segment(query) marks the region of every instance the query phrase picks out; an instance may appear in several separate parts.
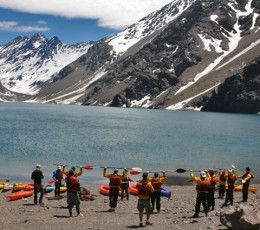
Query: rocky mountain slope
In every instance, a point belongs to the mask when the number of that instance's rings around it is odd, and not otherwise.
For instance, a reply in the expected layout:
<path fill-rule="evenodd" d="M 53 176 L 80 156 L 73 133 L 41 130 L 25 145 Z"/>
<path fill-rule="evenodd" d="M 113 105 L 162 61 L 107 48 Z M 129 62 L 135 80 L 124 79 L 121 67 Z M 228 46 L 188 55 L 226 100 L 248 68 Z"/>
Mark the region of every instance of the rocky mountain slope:
<path fill-rule="evenodd" d="M 226 83 L 225 79 L 234 76 L 240 76 L 245 72 L 244 68 L 255 62 L 260 52 L 260 0 L 218 0 L 214 1 L 206 0 L 175 0 L 160 10 L 153 13 L 121 32 L 109 38 L 105 38 L 88 48 L 87 52 L 58 72 L 48 80 L 39 80 L 33 82 L 40 88 L 34 96 L 17 96 L 16 100 L 56 103 L 134 107 L 173 109 L 180 109 L 197 106 L 199 110 L 210 99 L 217 88 Z M 255 93 L 254 101 L 259 102 L 259 95 Z M 6 83 L 2 81 L 4 88 Z"/>

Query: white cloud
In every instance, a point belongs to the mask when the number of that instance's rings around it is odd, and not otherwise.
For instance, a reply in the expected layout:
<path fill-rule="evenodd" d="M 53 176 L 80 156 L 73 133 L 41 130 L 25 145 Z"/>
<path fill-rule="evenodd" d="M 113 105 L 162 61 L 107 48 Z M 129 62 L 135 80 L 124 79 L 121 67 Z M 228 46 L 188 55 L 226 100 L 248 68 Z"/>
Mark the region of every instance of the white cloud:
<path fill-rule="evenodd" d="M 49 27 L 31 26 L 21 26 L 20 27 L 19 22 L 11 21 L 0 21 L 0 30 L 15 32 L 40 32 L 49 31 L 50 29 Z"/>
<path fill-rule="evenodd" d="M 116 29 L 121 29 L 138 21 L 153 11 L 158 10 L 162 7 L 168 3 L 172 2 L 174 0 L 21 0 L 0 0 L 0 8 L 10 9 L 22 12 L 37 14 L 45 14 L 65 17 L 70 18 L 79 18 L 98 19 L 98 26 Z"/>

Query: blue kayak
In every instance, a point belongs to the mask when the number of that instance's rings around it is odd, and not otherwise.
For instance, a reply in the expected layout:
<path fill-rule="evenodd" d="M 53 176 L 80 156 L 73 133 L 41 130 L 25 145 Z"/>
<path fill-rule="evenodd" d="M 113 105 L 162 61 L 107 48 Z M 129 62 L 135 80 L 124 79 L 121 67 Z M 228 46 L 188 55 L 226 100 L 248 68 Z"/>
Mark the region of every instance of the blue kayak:
<path fill-rule="evenodd" d="M 54 185 L 49 185 L 51 184 L 47 185 L 46 186 L 44 189 L 45 193 L 47 193 L 52 191 L 56 188 L 55 187 Z"/>
<path fill-rule="evenodd" d="M 171 197 L 171 192 L 165 189 L 166 188 L 161 188 L 161 196 L 169 198 Z"/>

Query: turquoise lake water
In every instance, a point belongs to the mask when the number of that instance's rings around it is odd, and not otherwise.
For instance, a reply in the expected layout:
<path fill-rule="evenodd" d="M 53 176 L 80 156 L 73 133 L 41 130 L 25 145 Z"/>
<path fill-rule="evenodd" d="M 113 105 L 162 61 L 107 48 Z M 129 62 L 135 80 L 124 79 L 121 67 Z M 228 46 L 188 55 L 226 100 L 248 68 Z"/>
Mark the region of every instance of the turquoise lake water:
<path fill-rule="evenodd" d="M 65 105 L 55 105 L 20 103 L 0 103 L 0 178 L 8 177 L 12 180 L 30 181 L 31 173 L 37 163 L 41 164 L 46 182 L 50 180 L 52 173 L 55 169 L 54 163 L 74 165 L 82 165 L 128 167 L 138 167 L 150 171 L 159 171 L 180 168 L 199 170 L 217 167 L 229 169 L 233 163 L 236 167 L 238 174 L 242 173 L 246 166 L 250 166 L 255 177 L 254 182 L 259 182 L 260 170 L 259 164 L 260 160 L 260 116 L 256 115 L 178 111 L 98 107 L 92 107 Z M 104 183 L 101 168 L 90 171 L 84 170 L 84 175 L 80 178 L 81 182 L 94 183 Z M 139 179 L 136 175 L 133 179 Z M 189 174 L 177 175 L 182 176 Z"/>

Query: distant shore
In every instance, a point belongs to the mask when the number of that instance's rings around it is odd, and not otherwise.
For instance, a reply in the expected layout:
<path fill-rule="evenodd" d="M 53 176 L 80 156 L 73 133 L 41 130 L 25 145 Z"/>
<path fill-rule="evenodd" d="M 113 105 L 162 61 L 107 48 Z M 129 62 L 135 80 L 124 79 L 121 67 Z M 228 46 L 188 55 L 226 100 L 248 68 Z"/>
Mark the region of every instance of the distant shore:
<path fill-rule="evenodd" d="M 129 201 L 125 200 L 121 201 L 120 198 L 115 213 L 106 212 L 109 208 L 109 201 L 108 197 L 99 194 L 100 184 L 84 184 L 83 186 L 88 189 L 93 196 L 95 200 L 91 201 L 81 201 L 81 212 L 84 217 L 76 217 L 76 210 L 73 208 L 73 217 L 69 218 L 66 199 L 66 193 L 63 193 L 64 198 L 60 200 L 48 200 L 48 197 L 53 197 L 55 192 L 47 193 L 44 197 L 44 206 L 37 205 L 33 205 L 33 196 L 23 200 L 12 201 L 8 201 L 6 197 L 10 194 L 10 192 L 0 193 L 0 204 L 1 202 L 0 215 L 1 229 L 7 230 L 12 229 L 84 229 L 109 230 L 138 228 L 139 221 L 137 208 L 136 207 L 138 198 L 131 195 Z M 161 212 L 153 214 L 150 219 L 153 225 L 145 227 L 148 229 L 158 229 L 162 230 L 177 229 L 178 230 L 228 229 L 221 224 L 218 215 L 222 208 L 220 208 L 224 201 L 221 199 L 216 199 L 216 206 L 214 211 L 209 212 L 208 217 L 205 217 L 204 213 L 200 213 L 200 218 L 196 219 L 190 218 L 194 213 L 196 195 L 195 186 L 170 186 L 164 185 L 163 187 L 172 192 L 172 196 L 170 199 L 163 197 L 161 199 Z M 248 204 L 260 204 L 259 190 L 260 184 L 253 184 L 250 186 L 259 188 L 257 193 L 249 193 Z M 234 205 L 238 204 L 242 197 L 241 192 L 234 192 Z M 214 197 L 218 197 L 217 190 Z"/>

